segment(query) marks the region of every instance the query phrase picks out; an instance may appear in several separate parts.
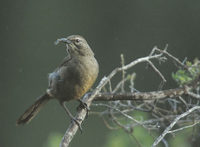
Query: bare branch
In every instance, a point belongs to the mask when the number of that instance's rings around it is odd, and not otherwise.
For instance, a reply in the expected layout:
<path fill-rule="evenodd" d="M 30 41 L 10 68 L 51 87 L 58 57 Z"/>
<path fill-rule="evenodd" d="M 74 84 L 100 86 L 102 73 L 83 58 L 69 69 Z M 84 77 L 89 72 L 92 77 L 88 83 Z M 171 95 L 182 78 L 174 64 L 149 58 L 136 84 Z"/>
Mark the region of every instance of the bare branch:
<path fill-rule="evenodd" d="M 124 83 L 125 79 L 125 70 L 122 70 L 122 78 L 121 91 L 124 92 L 125 92 L 124 88 L 124 84 L 125 82 Z M 123 54 L 121 54 L 120 58 L 121 56 L 121 65 L 123 69 L 123 66 L 124 68 L 125 62 Z"/>
<path fill-rule="evenodd" d="M 161 57 L 161 54 L 157 54 L 159 55 L 154 55 L 140 58 L 120 68 L 117 68 L 112 71 L 108 76 L 103 78 L 95 89 L 90 96 L 86 95 L 83 99 L 83 102 L 87 104 L 88 108 L 91 104 L 91 103 L 95 97 L 101 90 L 110 80 L 111 78 L 119 72 L 125 70 L 126 70 L 134 66 L 139 63 L 143 62 L 147 62 L 148 60 L 155 59 Z M 68 147 L 71 141 L 76 133 L 78 129 L 78 127 L 75 123 L 71 123 L 64 135 L 62 141 L 60 145 L 62 147 Z M 82 109 L 78 111 L 76 117 L 77 120 L 81 120 L 80 123 L 82 123 L 85 118 L 86 114 L 86 110 L 84 109 Z"/>
<path fill-rule="evenodd" d="M 159 144 L 162 139 L 166 136 L 176 123 L 182 118 L 188 115 L 194 111 L 198 109 L 200 109 L 200 106 L 196 106 L 190 109 L 184 113 L 176 117 L 174 120 L 164 131 L 155 141 L 152 146 L 154 147 Z"/>
<path fill-rule="evenodd" d="M 125 64 L 123 55 L 121 55 L 121 66 L 114 69 L 107 77 L 103 77 L 96 88 L 92 92 L 85 95 L 82 101 L 87 104 L 88 107 L 92 106 L 99 107 L 105 107 L 99 112 L 93 112 L 93 114 L 96 114 L 102 118 L 106 126 L 111 129 L 116 129 L 116 127 L 109 126 L 108 120 L 111 120 L 118 126 L 130 134 L 132 128 L 136 126 L 141 126 L 150 132 L 154 130 L 158 130 L 162 127 L 166 127 L 166 124 L 170 124 L 160 136 L 156 140 L 152 146 L 156 146 L 159 142 L 163 142 L 165 146 L 168 146 L 167 140 L 164 140 L 165 135 L 169 133 L 174 133 L 190 127 L 192 127 L 199 123 L 200 123 L 200 118 L 199 111 L 196 111 L 191 117 L 189 114 L 196 110 L 200 108 L 198 105 L 200 102 L 199 89 L 200 79 L 200 75 L 193 80 L 189 83 L 173 89 L 161 90 L 146 92 L 140 92 L 134 88 L 135 82 L 134 84 L 135 73 L 130 76 L 130 74 L 126 74 L 127 70 L 131 68 L 140 63 L 145 62 L 150 65 L 158 76 L 162 79 L 163 83 L 167 81 L 166 79 L 156 66 L 153 64 L 152 60 L 156 58 L 159 63 L 165 62 L 169 58 L 176 62 L 183 68 L 189 71 L 189 67 L 185 65 L 185 61 L 181 62 L 179 59 L 167 52 L 167 44 L 164 50 L 154 47 L 149 56 L 139 58 L 133 61 L 126 65 Z M 78 129 L 77 124 L 72 122 L 67 129 L 60 145 L 60 147 L 68 147 L 70 143 L 75 135 Z M 86 114 L 86 110 L 81 108 L 81 109 L 77 111 L 76 118 L 80 124 L 84 121 Z M 148 114 L 151 117 L 146 120 L 142 117 L 139 119 L 131 114 L 136 111 L 141 111 Z M 118 73 L 122 73 L 121 79 L 115 87 L 112 83 L 114 83 L 112 78 Z M 175 124 L 183 124 L 183 127 L 175 130 L 171 130 Z M 92 100 L 99 101 L 108 101 L 108 103 L 98 103 L 92 104 Z M 128 85 L 130 92 L 126 91 Z M 124 119 L 126 123 L 120 121 L 123 119 Z M 185 126 L 186 123 L 192 125 Z M 107 121 L 106 118 L 109 118 Z M 187 111 L 184 113 L 182 112 Z"/>
<path fill-rule="evenodd" d="M 78 127 L 76 123 L 72 122 L 65 133 L 61 142 L 60 147 L 68 147 L 71 141 L 76 133 L 78 129 Z M 87 104 L 88 108 L 91 104 L 91 103 L 95 96 L 102 88 L 108 81 L 108 80 L 105 76 L 100 82 L 99 84 L 93 92 L 91 96 L 85 95 L 83 99 L 83 102 Z M 82 123 L 85 118 L 86 114 L 87 113 L 85 109 L 80 109 L 77 113 L 76 118 L 77 120 L 81 120 L 80 123 Z"/>
<path fill-rule="evenodd" d="M 166 55 L 176 62 L 177 63 L 182 67 L 186 69 L 188 69 L 188 67 L 184 64 L 177 58 L 171 54 L 166 51 L 167 48 L 163 50 L 159 49 L 158 49 L 156 46 L 155 51 L 157 51 Z"/>
<path fill-rule="evenodd" d="M 169 133 L 173 133 L 184 130 L 185 129 L 193 127 L 198 124 L 200 123 L 200 121 L 198 121 L 190 125 L 182 127 L 182 128 L 177 129 L 169 131 L 167 132 Z"/>
<path fill-rule="evenodd" d="M 138 101 L 147 100 L 154 100 L 163 99 L 168 97 L 172 97 L 171 98 L 180 96 L 184 94 L 187 94 L 187 92 L 184 87 L 182 88 L 178 88 L 166 90 L 158 91 L 149 92 L 145 92 L 129 93 L 131 92 L 123 93 L 106 93 L 108 94 L 104 93 L 97 94 L 95 98 L 93 99 L 96 101 L 108 101 L 125 100 L 140 100 Z"/>
<path fill-rule="evenodd" d="M 160 71 L 159 71 L 151 61 L 147 61 L 149 64 L 154 70 L 161 78 L 163 81 L 164 82 L 166 82 L 167 81 Z"/>
<path fill-rule="evenodd" d="M 198 94 L 196 94 L 192 92 L 188 91 L 188 96 L 189 94 L 192 98 L 193 97 L 197 99 L 200 99 L 200 95 Z"/>

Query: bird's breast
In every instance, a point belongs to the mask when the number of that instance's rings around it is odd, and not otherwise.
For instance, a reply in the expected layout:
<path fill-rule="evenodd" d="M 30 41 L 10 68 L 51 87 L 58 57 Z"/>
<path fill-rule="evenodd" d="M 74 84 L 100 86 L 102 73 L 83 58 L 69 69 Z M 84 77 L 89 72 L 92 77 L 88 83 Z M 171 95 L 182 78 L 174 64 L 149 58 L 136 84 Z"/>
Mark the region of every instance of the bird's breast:
<path fill-rule="evenodd" d="M 94 83 L 98 75 L 99 69 L 98 63 L 97 62 L 95 58 L 88 58 L 87 61 L 85 60 L 84 59 L 84 63 L 80 61 L 81 62 L 77 70 L 79 70 L 79 83 L 76 84 L 74 88 L 76 96 L 74 96 L 78 99 L 84 95 L 91 87 Z"/>
<path fill-rule="evenodd" d="M 67 101 L 73 99 L 78 99 L 82 97 L 91 87 L 94 83 L 97 77 L 99 71 L 99 67 L 97 62 L 95 58 L 94 57 L 91 57 L 87 58 L 75 59 L 71 60 L 71 63 L 66 66 L 61 67 L 58 71 L 57 71 L 60 76 L 60 83 L 58 83 L 58 95 L 61 95 L 57 98 L 59 99 L 62 99 L 62 101 Z"/>

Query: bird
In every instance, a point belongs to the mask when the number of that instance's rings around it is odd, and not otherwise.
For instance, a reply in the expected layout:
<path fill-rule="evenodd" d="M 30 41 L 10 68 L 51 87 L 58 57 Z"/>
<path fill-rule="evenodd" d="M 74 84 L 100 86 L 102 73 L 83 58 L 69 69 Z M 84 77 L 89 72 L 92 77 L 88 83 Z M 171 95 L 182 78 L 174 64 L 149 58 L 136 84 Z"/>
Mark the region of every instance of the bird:
<path fill-rule="evenodd" d="M 87 107 L 85 103 L 82 102 L 81 97 L 89 90 L 96 80 L 99 72 L 99 65 L 95 57 L 94 58 L 94 53 L 89 45 L 86 40 L 82 36 L 78 35 L 70 35 L 69 37 L 57 39 L 55 43 L 56 45 L 61 42 L 65 44 L 67 48 L 66 50 L 68 54 L 57 68 L 53 72 L 49 74 L 48 79 L 48 87 L 44 93 L 44 94 L 39 97 L 17 120 L 16 124 L 19 125 L 28 124 L 38 113 L 49 100 L 53 99 L 57 99 L 62 107 L 63 107 L 67 114 L 71 119 L 73 121 L 79 126 L 80 130 L 82 130 L 81 126 L 78 120 L 74 117 L 66 106 L 66 102 L 73 100 L 78 100 L 83 106 Z"/>

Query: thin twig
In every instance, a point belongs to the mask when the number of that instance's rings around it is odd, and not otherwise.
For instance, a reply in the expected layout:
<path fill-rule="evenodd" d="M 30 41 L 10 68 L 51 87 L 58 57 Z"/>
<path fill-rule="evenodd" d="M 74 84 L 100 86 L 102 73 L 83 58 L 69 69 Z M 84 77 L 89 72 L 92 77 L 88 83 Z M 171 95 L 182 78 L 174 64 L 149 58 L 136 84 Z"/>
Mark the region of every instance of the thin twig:
<path fill-rule="evenodd" d="M 152 146 L 153 147 L 154 147 L 159 144 L 162 139 L 166 136 L 176 123 L 182 118 L 188 115 L 194 111 L 198 109 L 200 109 L 200 106 L 196 106 L 190 109 L 184 113 L 176 117 L 174 120 L 164 131 L 154 142 Z"/>
<path fill-rule="evenodd" d="M 125 70 L 122 70 L 122 82 L 121 87 L 121 92 L 125 92 L 124 87 L 124 85 L 125 81 L 124 83 L 125 79 Z M 125 64 L 125 62 L 123 54 L 120 55 L 121 59 L 121 65 L 122 69 L 123 69 L 123 68 Z"/>
<path fill-rule="evenodd" d="M 108 76 L 103 78 L 95 89 L 90 96 L 86 95 L 84 96 L 83 101 L 83 102 L 87 104 L 87 105 L 89 108 L 93 100 L 98 93 L 100 93 L 101 89 L 108 83 L 111 78 L 119 72 L 123 70 L 126 70 L 134 66 L 139 63 L 144 62 L 146 62 L 148 60 L 155 59 L 161 57 L 161 54 L 156 55 L 150 56 L 149 56 L 136 59 L 136 60 L 120 68 L 117 68 L 112 71 Z M 76 133 L 78 129 L 78 127 L 76 123 L 71 123 L 68 128 L 64 135 L 60 145 L 60 147 L 68 147 L 73 138 Z M 77 112 L 76 119 L 76 120 L 80 120 L 79 123 L 81 124 L 85 118 L 86 114 L 87 113 L 85 109 L 81 109 Z"/>
<path fill-rule="evenodd" d="M 182 62 L 177 58 L 167 52 L 167 45 L 164 50 L 161 50 L 156 47 L 153 49 L 149 56 L 139 58 L 125 65 L 123 56 L 121 56 L 121 66 L 114 69 L 107 77 L 103 77 L 98 86 L 94 89 L 92 93 L 89 93 L 84 96 L 82 101 L 89 107 L 91 106 L 93 100 L 100 101 L 109 101 L 108 104 L 99 103 L 97 104 L 92 104 L 95 106 L 103 106 L 107 109 L 98 113 L 103 119 L 103 115 L 115 115 L 116 119 L 113 119 L 117 125 L 124 129 L 128 129 L 138 125 L 141 126 L 149 131 L 152 130 L 157 130 L 161 127 L 165 126 L 165 122 L 169 122 L 170 124 L 165 130 L 161 136 L 154 142 L 157 145 L 161 140 L 168 147 L 167 141 L 163 140 L 166 134 L 171 133 L 190 127 L 195 125 L 185 126 L 176 130 L 171 130 L 176 123 L 181 124 L 195 122 L 200 121 L 199 111 L 193 115 L 188 114 L 195 110 L 200 108 L 196 108 L 200 98 L 197 89 L 200 82 L 200 76 L 194 79 L 191 83 L 183 85 L 180 87 L 172 89 L 163 90 L 147 92 L 140 92 L 134 89 L 134 85 L 133 81 L 135 76 L 130 77 L 126 76 L 125 78 L 125 72 L 129 69 L 140 63 L 144 62 L 149 63 L 154 70 L 161 78 L 164 83 L 166 80 L 165 78 L 156 66 L 150 60 L 156 59 L 160 62 L 166 61 L 166 56 L 172 59 L 182 67 L 188 69 L 184 62 Z M 71 123 L 64 135 L 61 143 L 59 147 L 68 147 L 70 143 L 75 135 L 78 129 L 77 123 Z M 142 116 L 139 120 L 134 118 L 132 115 L 134 110 L 142 111 L 145 113 L 150 113 L 154 119 L 145 120 Z M 80 124 L 84 121 L 86 114 L 86 109 L 80 109 L 77 113 L 76 118 Z M 112 86 L 111 80 L 116 74 L 122 72 L 122 78 L 115 88 Z M 124 84 L 129 80 L 130 78 L 130 83 L 129 87 L 131 92 L 125 92 L 125 88 Z M 176 115 L 186 109 L 179 105 L 182 103 L 186 104 L 186 108 L 191 108 L 186 112 L 180 115 Z M 121 117 L 122 115 L 122 119 L 127 118 L 129 124 L 120 123 L 117 117 Z M 189 115 L 185 120 L 179 120 L 187 115 Z M 190 99 L 184 99 L 185 94 Z M 108 127 L 115 129 L 111 126 Z M 196 93 L 192 92 L 196 90 Z M 174 118 L 174 120 L 171 124 L 171 122 Z M 192 99 L 194 97 L 197 99 Z M 108 86 L 108 89 L 105 88 Z M 121 88 L 121 92 L 119 89 Z M 105 91 L 103 94 L 103 90 Z M 116 92 L 120 91 L 119 93 Z"/>
<path fill-rule="evenodd" d="M 147 62 L 149 63 L 149 64 L 153 69 L 161 78 L 163 81 L 163 82 L 167 82 L 167 81 L 163 75 L 155 66 L 152 62 L 148 60 Z"/>
<path fill-rule="evenodd" d="M 168 133 L 173 133 L 184 130 L 185 129 L 190 128 L 200 123 L 200 121 L 198 121 L 190 125 L 179 128 L 174 130 L 168 131 Z"/>
<path fill-rule="evenodd" d="M 166 51 L 167 50 L 163 50 L 156 48 L 155 49 L 155 50 L 160 52 L 161 53 L 162 53 L 166 55 L 172 59 L 177 63 L 180 65 L 182 65 L 180 66 L 186 69 L 188 69 L 188 67 L 184 64 L 182 63 L 184 62 L 182 62 L 177 58 L 171 54 Z"/>

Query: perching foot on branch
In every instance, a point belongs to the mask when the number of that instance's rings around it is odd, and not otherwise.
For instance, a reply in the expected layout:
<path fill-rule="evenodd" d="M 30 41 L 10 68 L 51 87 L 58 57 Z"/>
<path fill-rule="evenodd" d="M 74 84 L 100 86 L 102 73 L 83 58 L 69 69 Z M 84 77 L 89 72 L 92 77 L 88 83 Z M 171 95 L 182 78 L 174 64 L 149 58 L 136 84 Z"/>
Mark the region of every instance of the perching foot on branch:
<path fill-rule="evenodd" d="M 81 132 L 82 134 L 82 130 L 81 123 L 78 121 L 81 121 L 81 119 L 78 119 L 73 116 L 65 104 L 65 102 L 64 102 L 62 103 L 61 104 L 61 105 L 64 109 L 67 114 L 71 119 L 71 121 L 76 123 L 78 125 L 79 129 Z"/>
<path fill-rule="evenodd" d="M 89 113 L 90 109 L 87 104 L 80 99 L 78 100 L 80 103 L 78 107 L 77 106 L 77 111 L 80 109 L 86 109 L 87 113 L 86 114 L 86 118 L 88 118 Z"/>
<path fill-rule="evenodd" d="M 81 133 L 82 134 L 83 130 L 82 132 L 82 127 L 80 122 L 78 122 L 82 120 L 80 119 L 78 119 L 74 117 L 72 117 L 71 120 L 71 122 L 75 122 L 78 126 Z"/>

